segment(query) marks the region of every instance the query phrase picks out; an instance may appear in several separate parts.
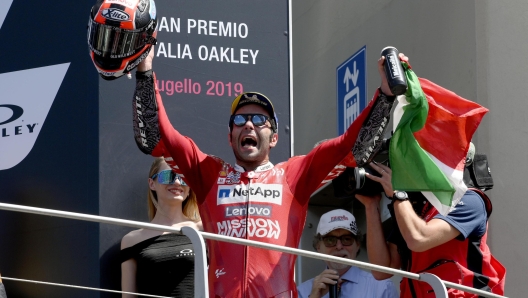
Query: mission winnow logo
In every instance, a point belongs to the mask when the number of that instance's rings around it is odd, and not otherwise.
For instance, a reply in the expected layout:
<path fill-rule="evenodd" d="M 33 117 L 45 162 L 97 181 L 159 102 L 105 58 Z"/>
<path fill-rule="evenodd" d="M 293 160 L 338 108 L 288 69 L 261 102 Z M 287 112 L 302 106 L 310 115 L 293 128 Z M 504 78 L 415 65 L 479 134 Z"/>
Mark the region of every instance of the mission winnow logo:
<path fill-rule="evenodd" d="M 12 168 L 21 162 L 31 151 L 43 126 L 49 111 L 67 71 L 70 63 L 55 65 L 0 74 L 0 150 L 1 154 L 0 161 L 0 170 Z M 0 31 L 11 5 L 13 0 L 1 0 L 0 5 Z"/>

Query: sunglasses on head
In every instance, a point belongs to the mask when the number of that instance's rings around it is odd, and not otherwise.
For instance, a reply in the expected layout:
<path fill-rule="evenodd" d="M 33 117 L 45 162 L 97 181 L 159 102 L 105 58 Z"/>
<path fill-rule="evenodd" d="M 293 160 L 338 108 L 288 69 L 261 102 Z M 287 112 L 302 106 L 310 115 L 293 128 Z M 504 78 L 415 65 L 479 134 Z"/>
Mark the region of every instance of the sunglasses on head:
<path fill-rule="evenodd" d="M 326 236 L 322 237 L 323 244 L 327 247 L 335 247 L 337 244 L 337 240 L 339 239 L 340 240 L 342 245 L 345 246 L 349 246 L 353 245 L 355 241 L 355 237 L 354 236 L 350 234 L 351 235 L 343 235 L 339 237 L 335 236 Z"/>
<path fill-rule="evenodd" d="M 251 120 L 252 123 L 257 126 L 261 126 L 265 125 L 266 121 L 269 121 L 270 119 L 269 117 L 261 114 L 235 114 L 230 117 L 230 124 L 231 128 L 233 124 L 240 127 L 240 126 L 244 126 L 247 122 L 247 121 Z"/>
<path fill-rule="evenodd" d="M 174 184 L 177 179 L 181 185 L 183 186 L 187 186 L 187 185 L 179 175 L 171 170 L 164 170 L 154 175 L 150 178 L 156 181 L 156 177 L 158 183 L 168 185 Z"/>

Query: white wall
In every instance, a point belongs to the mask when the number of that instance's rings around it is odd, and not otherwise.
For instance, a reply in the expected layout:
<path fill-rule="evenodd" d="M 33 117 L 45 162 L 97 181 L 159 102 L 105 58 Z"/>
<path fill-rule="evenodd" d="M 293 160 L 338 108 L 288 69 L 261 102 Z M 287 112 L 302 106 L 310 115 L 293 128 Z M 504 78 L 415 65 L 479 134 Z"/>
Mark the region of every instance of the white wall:
<path fill-rule="evenodd" d="M 494 203 L 494 209 L 490 225 L 490 237 L 488 241 L 495 255 L 507 267 L 506 294 L 512 297 L 525 297 L 528 290 L 526 279 L 526 271 L 528 271 L 528 259 L 524 251 L 528 244 L 528 235 L 526 227 L 528 210 L 528 201 L 526 197 L 528 190 L 528 184 L 526 180 L 528 176 L 528 122 L 526 93 L 528 62 L 525 57 L 528 52 L 527 30 L 528 26 L 528 2 L 519 0 L 513 1 L 475 1 L 476 5 L 477 77 L 477 93 L 479 102 L 490 109 L 490 113 L 484 120 L 478 132 L 479 145 L 488 155 L 495 184 L 495 188 L 491 192 L 491 197 Z"/>
<path fill-rule="evenodd" d="M 380 81 L 376 69 L 376 63 L 381 49 L 388 45 L 394 46 L 410 57 L 410 62 L 418 76 L 426 78 L 490 109 L 473 139 L 479 153 L 487 153 L 496 187 L 489 193 L 495 206 L 490 222 L 490 234 L 488 242 L 492 251 L 507 268 L 506 295 L 521 298 L 528 289 L 524 272 L 528 270 L 528 258 L 524 258 L 521 252 L 527 245 L 528 239 L 524 230 L 524 215 L 528 213 L 528 201 L 524 198 L 528 192 L 528 184 L 524 181 L 528 175 L 528 120 L 524 87 L 528 85 L 525 72 L 528 68 L 528 60 L 523 57 L 528 51 L 528 2 L 524 0 L 501 1 L 419 0 L 322 1 L 318 0 L 293 0 L 293 12 L 294 128 L 295 154 L 306 154 L 318 140 L 336 136 L 336 67 L 366 44 L 367 48 L 368 98 L 372 96 Z M 320 213 L 317 207 L 312 207 L 309 216 Z M 311 277 L 308 273 L 301 276 L 303 280 Z"/>

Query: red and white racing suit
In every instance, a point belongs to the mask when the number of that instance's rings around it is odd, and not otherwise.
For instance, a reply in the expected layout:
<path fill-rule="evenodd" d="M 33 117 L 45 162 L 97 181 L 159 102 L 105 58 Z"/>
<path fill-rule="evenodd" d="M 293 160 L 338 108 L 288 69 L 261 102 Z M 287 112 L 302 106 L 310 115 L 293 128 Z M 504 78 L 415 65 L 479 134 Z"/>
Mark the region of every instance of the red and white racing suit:
<path fill-rule="evenodd" d="M 259 167 L 253 171 L 246 171 L 240 165 L 233 166 L 216 157 L 203 153 L 191 139 L 182 135 L 172 127 L 164 109 L 159 92 L 155 91 L 157 106 L 157 116 L 153 116 L 152 98 L 147 97 L 154 95 L 152 78 L 139 78 L 134 101 L 136 140 L 141 151 L 162 153 L 167 161 L 184 179 L 197 195 L 200 213 L 205 231 L 230 236 L 290 247 L 297 248 L 303 231 L 310 196 L 333 169 L 336 176 L 340 171 L 335 172 L 335 167 L 348 156 L 348 160 L 362 122 L 369 111 L 363 113 L 342 136 L 325 141 L 306 155 L 292 157 L 287 161 L 275 165 L 268 163 Z M 296 256 L 275 251 L 218 241 L 209 241 L 209 283 L 210 297 L 298 297 L 293 275 Z M 146 141 L 153 139 L 161 142 L 153 145 Z M 142 115 L 151 115 L 150 119 L 143 119 Z"/>

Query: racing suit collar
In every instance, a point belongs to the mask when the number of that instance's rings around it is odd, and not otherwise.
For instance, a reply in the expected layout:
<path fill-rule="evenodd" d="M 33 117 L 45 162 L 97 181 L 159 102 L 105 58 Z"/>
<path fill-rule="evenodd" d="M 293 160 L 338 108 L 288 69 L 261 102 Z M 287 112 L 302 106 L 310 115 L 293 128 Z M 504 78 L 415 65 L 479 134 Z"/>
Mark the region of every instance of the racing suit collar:
<path fill-rule="evenodd" d="M 275 166 L 270 162 L 268 161 L 266 164 L 258 166 L 254 171 L 255 172 L 262 172 L 270 170 Z M 246 170 L 241 166 L 237 164 L 235 164 L 234 167 L 235 170 L 242 173 L 246 172 Z"/>

